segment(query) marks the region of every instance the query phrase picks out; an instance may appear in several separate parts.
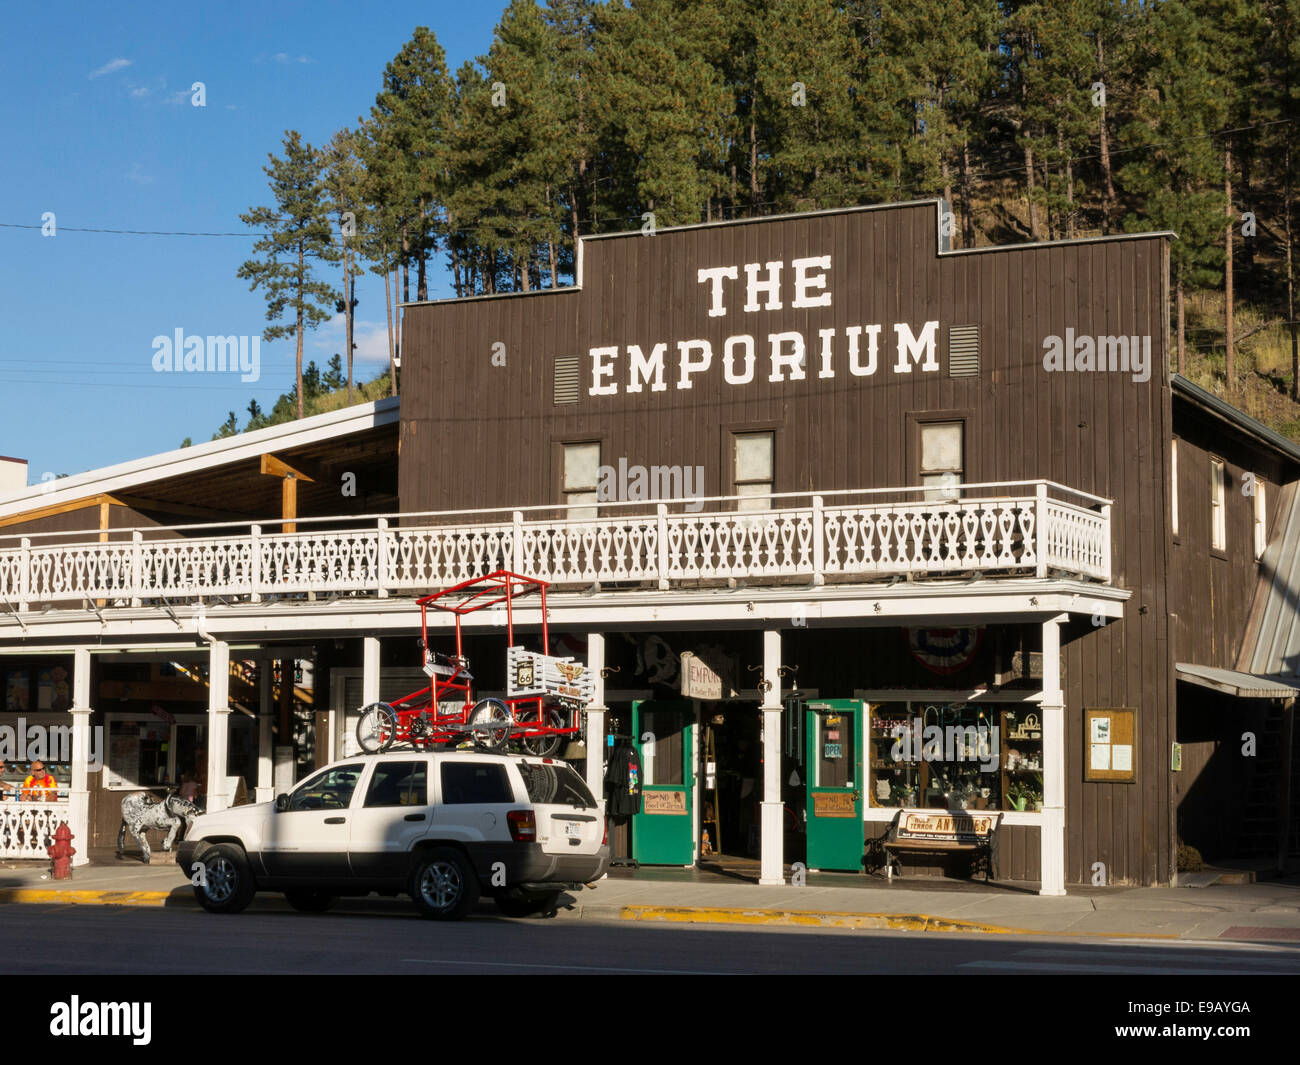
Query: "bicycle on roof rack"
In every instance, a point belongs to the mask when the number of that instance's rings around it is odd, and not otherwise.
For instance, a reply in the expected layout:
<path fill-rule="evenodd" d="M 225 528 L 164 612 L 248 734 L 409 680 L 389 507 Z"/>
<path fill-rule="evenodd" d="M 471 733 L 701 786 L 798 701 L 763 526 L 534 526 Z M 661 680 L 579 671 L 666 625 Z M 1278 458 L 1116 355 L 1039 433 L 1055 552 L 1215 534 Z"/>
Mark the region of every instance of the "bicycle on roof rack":
<path fill-rule="evenodd" d="M 547 582 L 500 570 L 419 598 L 424 672 L 430 677 L 430 685 L 395 701 L 372 703 L 362 709 L 356 737 L 364 753 L 380 753 L 402 743 L 421 750 L 470 742 L 481 751 L 498 751 L 512 743 L 539 757 L 553 756 L 567 737 L 575 736 L 581 729 L 581 714 L 593 697 L 593 681 L 584 663 L 529 650 L 514 644 L 514 599 L 539 591 L 541 599 L 542 648 L 549 647 L 546 601 Z M 471 665 L 463 653 L 462 620 L 465 615 L 504 605 L 507 635 L 507 697 L 473 700 Z M 428 623 L 430 608 L 454 614 L 455 653 L 449 656 L 430 649 Z"/>

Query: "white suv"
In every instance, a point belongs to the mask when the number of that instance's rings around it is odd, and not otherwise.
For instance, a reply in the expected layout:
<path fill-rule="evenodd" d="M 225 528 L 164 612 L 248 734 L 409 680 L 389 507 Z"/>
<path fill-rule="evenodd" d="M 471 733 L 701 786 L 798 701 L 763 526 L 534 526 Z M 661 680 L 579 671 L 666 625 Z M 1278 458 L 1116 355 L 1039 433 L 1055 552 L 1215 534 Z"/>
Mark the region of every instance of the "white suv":
<path fill-rule="evenodd" d="M 609 865 L 608 830 L 596 802 L 582 778 L 567 763 L 545 758 L 453 752 L 390 752 L 347 758 L 319 770 L 272 803 L 236 807 L 195 818 L 177 850 L 177 863 L 194 884 L 197 901 L 210 912 L 235 913 L 245 909 L 257 891 L 280 891 L 300 911 L 321 912 L 341 896 L 409 893 L 422 915 L 438 919 L 463 919 L 483 894 L 491 894 L 504 914 L 515 917 L 553 908 L 561 890 L 576 890 L 602 877 Z"/>

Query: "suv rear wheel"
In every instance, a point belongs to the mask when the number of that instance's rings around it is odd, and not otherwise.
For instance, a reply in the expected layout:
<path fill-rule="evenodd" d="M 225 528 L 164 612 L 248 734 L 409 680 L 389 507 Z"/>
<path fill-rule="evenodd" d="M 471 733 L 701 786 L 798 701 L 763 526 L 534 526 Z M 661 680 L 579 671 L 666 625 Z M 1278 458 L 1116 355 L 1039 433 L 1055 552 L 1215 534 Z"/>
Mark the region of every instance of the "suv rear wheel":
<path fill-rule="evenodd" d="M 450 848 L 437 848 L 418 854 L 410 879 L 409 893 L 422 916 L 439 920 L 462 920 L 479 900 L 480 888 L 476 875 L 466 859 L 460 852 Z"/>
<path fill-rule="evenodd" d="M 233 844 L 217 844 L 205 851 L 199 861 L 203 869 L 203 883 L 194 887 L 195 896 L 200 905 L 209 912 L 231 914 L 240 912 L 248 906 L 256 892 L 256 885 L 246 856 L 241 847 Z"/>

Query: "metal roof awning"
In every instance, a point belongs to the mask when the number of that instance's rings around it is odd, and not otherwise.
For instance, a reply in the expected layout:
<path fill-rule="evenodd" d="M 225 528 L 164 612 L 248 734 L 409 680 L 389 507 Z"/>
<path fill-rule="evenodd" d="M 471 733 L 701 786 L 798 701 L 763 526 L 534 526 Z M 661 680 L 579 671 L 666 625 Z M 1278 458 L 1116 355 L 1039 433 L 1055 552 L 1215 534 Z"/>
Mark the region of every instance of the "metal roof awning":
<path fill-rule="evenodd" d="M 1300 677 L 1289 683 L 1278 678 L 1257 675 L 1221 668 L 1184 663 L 1176 663 L 1176 679 L 1241 698 L 1261 698 L 1282 699 L 1294 697 L 1300 692 Z"/>

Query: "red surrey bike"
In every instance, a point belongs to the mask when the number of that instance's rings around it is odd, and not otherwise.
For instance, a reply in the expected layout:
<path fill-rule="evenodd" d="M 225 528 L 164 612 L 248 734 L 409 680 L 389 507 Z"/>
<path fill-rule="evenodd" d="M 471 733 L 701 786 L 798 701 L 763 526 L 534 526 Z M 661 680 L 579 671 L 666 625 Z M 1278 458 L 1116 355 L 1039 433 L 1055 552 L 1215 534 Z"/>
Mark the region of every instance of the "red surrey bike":
<path fill-rule="evenodd" d="M 362 709 L 357 728 L 357 740 L 365 753 L 380 753 L 399 743 L 422 749 L 472 742 L 479 750 L 496 751 L 513 742 L 532 754 L 545 758 L 554 755 L 566 737 L 576 735 L 581 729 L 581 713 L 590 703 L 594 692 L 590 673 L 581 662 L 527 650 L 513 644 L 513 602 L 519 595 L 541 593 L 542 647 L 549 647 L 546 605 L 546 582 L 500 570 L 419 599 L 424 667 L 431 684 L 396 701 L 372 703 Z M 470 664 L 463 654 L 462 619 L 466 614 L 504 606 L 507 635 L 507 697 L 473 700 Z M 429 649 L 428 610 L 432 608 L 453 613 L 456 642 L 455 655 L 444 655 Z"/>

